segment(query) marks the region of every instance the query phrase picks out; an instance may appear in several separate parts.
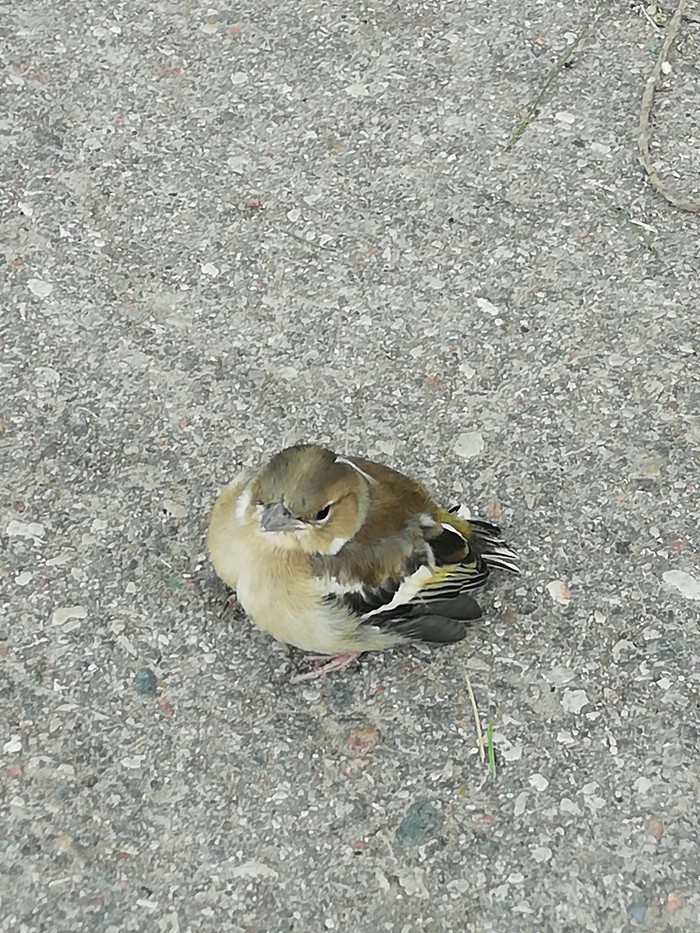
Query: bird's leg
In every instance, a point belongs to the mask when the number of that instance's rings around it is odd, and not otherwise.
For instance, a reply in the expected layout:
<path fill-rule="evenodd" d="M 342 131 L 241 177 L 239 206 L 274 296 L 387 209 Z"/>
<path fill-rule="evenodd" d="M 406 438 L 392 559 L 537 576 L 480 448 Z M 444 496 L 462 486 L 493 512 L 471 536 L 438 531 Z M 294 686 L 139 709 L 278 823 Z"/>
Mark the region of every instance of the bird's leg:
<path fill-rule="evenodd" d="M 348 652 L 330 656 L 326 655 L 316 656 L 312 656 L 307 660 L 311 660 L 315 665 L 313 669 L 303 674 L 296 675 L 291 679 L 291 683 L 298 683 L 322 677 L 329 673 L 344 670 L 356 660 L 361 652 Z"/>
<path fill-rule="evenodd" d="M 226 612 L 232 609 L 234 609 L 239 605 L 236 593 L 235 591 L 232 591 L 224 603 L 221 611 L 220 616 L 223 617 Z"/>

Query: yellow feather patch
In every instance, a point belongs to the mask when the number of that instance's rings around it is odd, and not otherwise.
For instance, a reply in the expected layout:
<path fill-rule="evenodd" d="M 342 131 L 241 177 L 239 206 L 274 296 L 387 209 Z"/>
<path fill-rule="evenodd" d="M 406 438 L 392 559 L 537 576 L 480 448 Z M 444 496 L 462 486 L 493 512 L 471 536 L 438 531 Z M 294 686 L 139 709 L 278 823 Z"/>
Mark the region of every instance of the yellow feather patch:
<path fill-rule="evenodd" d="M 445 565 L 447 566 L 436 567 L 430 579 L 424 584 L 423 588 L 427 588 L 441 583 L 451 576 L 458 568 L 459 565 Z"/>
<path fill-rule="evenodd" d="M 452 591 L 459 588 L 473 578 L 474 574 L 475 564 L 471 562 L 468 564 L 461 564 L 445 565 L 435 569 L 431 577 L 421 588 L 421 593 L 425 591 L 426 597 L 433 595 L 432 591 L 444 588 L 448 591 Z"/>

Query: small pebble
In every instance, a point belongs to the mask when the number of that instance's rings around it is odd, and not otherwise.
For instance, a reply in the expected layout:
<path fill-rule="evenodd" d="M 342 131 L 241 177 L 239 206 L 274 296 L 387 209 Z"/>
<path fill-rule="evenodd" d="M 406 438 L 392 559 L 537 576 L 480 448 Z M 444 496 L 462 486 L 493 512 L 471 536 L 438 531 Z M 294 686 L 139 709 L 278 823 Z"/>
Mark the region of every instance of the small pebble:
<path fill-rule="evenodd" d="M 418 799 L 411 805 L 396 832 L 396 840 L 404 847 L 423 845 L 436 836 L 442 824 L 442 816 L 426 799 Z"/>
<path fill-rule="evenodd" d="M 352 705 L 352 693 L 345 684 L 339 681 L 335 681 L 330 688 L 330 701 L 335 710 L 346 710 Z"/>
<path fill-rule="evenodd" d="M 677 590 L 688 599 L 700 600 L 700 580 L 683 571 L 677 570 L 663 572 L 663 581 Z"/>
<path fill-rule="evenodd" d="M 458 435 L 454 448 L 457 455 L 464 458 L 469 458 L 474 457 L 481 453 L 484 448 L 484 441 L 480 432 L 469 432 Z"/>
<path fill-rule="evenodd" d="M 137 672 L 134 678 L 133 685 L 138 692 L 144 695 L 155 695 L 157 687 L 157 678 L 152 670 L 148 668 L 143 668 Z"/>
<path fill-rule="evenodd" d="M 646 910 L 645 906 L 637 904 L 633 904 L 628 906 L 627 911 L 630 916 L 638 922 L 641 923 L 645 920 Z"/>
<path fill-rule="evenodd" d="M 354 751 L 365 751 L 375 746 L 380 741 L 380 732 L 376 727 L 372 726 L 354 728 L 348 732 L 347 739 L 348 744 Z"/>

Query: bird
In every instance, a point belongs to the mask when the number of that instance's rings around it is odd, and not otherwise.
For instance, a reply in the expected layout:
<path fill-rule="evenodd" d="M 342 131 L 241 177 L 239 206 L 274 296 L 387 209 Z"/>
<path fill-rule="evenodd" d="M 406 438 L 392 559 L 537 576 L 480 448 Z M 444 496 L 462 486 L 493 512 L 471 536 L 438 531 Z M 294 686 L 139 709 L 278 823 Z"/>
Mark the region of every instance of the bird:
<path fill-rule="evenodd" d="M 255 625 L 281 642 L 312 653 L 313 670 L 294 679 L 304 680 L 348 667 L 360 654 L 418 642 L 445 644 L 463 640 L 470 624 L 482 617 L 480 606 L 471 594 L 483 586 L 493 568 L 519 574 L 516 553 L 504 542 L 500 528 L 490 522 L 460 517 L 457 510 L 440 507 L 423 484 L 383 464 L 359 457 L 340 455 L 317 444 L 296 444 L 277 453 L 257 470 L 244 469 L 221 491 L 210 513 L 207 535 L 208 554 L 217 576 L 235 592 L 235 598 Z"/>

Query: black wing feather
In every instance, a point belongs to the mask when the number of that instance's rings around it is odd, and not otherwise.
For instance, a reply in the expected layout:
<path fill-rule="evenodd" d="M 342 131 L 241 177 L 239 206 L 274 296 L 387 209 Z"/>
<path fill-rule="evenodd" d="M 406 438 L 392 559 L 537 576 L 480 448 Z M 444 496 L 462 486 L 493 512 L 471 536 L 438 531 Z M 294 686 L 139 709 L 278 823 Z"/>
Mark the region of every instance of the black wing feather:
<path fill-rule="evenodd" d="M 474 533 L 480 556 L 489 568 L 501 569 L 514 574 L 520 574 L 516 553 L 505 543 L 500 527 L 486 521 L 469 519 L 468 522 Z"/>
<path fill-rule="evenodd" d="M 466 637 L 467 627 L 463 621 L 436 615 L 422 615 L 414 618 L 394 620 L 390 626 L 391 630 L 412 639 L 430 643 L 441 644 L 458 642 Z"/>

